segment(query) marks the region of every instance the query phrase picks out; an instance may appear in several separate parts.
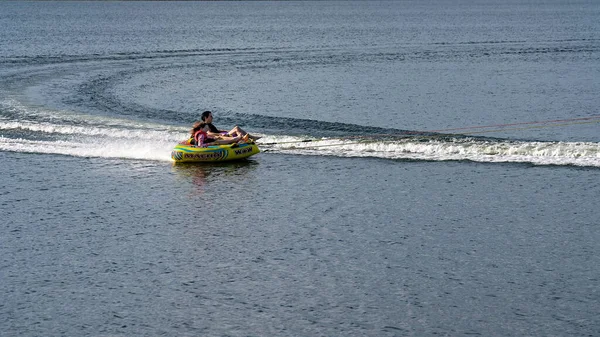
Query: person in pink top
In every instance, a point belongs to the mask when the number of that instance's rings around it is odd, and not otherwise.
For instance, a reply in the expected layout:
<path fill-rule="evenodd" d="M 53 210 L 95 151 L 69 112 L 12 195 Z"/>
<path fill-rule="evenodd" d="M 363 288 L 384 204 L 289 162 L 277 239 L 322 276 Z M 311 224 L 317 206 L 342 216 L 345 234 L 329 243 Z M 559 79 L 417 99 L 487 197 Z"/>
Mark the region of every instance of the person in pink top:
<path fill-rule="evenodd" d="M 233 144 L 242 141 L 248 141 L 248 134 L 244 135 L 237 135 L 234 137 L 219 134 L 215 135 L 213 134 L 209 135 L 210 128 L 207 123 L 203 122 L 195 122 L 190 132 L 190 143 L 198 147 L 205 147 L 209 145 L 214 145 Z"/>

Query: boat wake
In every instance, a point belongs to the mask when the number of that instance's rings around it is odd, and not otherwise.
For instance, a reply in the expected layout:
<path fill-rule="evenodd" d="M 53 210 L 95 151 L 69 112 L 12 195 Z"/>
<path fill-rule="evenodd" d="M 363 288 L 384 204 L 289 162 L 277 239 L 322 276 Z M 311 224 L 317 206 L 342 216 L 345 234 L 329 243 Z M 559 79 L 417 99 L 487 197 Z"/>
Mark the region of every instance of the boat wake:
<path fill-rule="evenodd" d="M 23 106 L 13 102 L 0 102 L 0 151 L 57 154 L 82 157 L 116 158 L 165 161 L 170 161 L 170 152 L 174 144 L 185 137 L 187 128 L 116 118 L 78 114 L 65 111 L 50 111 Z"/>
<path fill-rule="evenodd" d="M 294 140 L 290 137 L 264 137 L 261 142 L 272 142 L 272 145 L 262 146 L 268 151 L 279 153 L 285 153 L 307 155 L 325 155 L 347 157 L 367 157 L 399 160 L 430 161 L 466 161 L 496 163 L 526 163 L 538 165 L 562 165 L 592 167 L 600 167 L 600 143 L 586 142 L 553 142 L 517 141 L 443 135 L 431 135 L 429 136 L 416 136 L 394 137 L 396 139 L 369 137 L 346 139 L 324 139 L 316 141 L 305 139 Z"/>
<path fill-rule="evenodd" d="M 258 144 L 265 153 L 280 154 L 349 157 L 360 157 L 420 161 L 466 161 L 496 163 L 526 163 L 538 165 L 562 165 L 588 167 L 600 167 L 600 142 L 563 142 L 517 141 L 503 139 L 442 134 L 418 134 L 406 132 L 393 135 L 369 136 L 339 136 L 315 139 L 308 136 L 262 134 Z M 15 101 L 0 101 L 0 151 L 56 154 L 83 157 L 115 158 L 162 161 L 171 161 L 170 154 L 173 146 L 187 136 L 187 127 L 139 121 L 124 118 L 79 114 L 68 111 L 53 111 L 22 105 Z"/>

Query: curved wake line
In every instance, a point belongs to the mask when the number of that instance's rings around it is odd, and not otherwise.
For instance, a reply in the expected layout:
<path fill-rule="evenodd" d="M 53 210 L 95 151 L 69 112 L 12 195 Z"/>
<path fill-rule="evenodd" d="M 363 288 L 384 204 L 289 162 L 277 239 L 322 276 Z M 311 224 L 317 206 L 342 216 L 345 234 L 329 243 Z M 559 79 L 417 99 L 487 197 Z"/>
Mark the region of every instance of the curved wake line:
<path fill-rule="evenodd" d="M 0 151 L 56 154 L 83 157 L 91 157 L 170 161 L 170 153 L 174 145 L 187 137 L 187 128 L 104 116 L 93 116 L 64 111 L 55 111 L 34 107 L 26 107 L 12 100 L 0 101 Z M 377 158 L 399 160 L 456 161 L 529 163 L 539 165 L 564 165 L 588 167 L 600 167 L 600 143 L 588 142 L 547 142 L 513 141 L 491 138 L 482 138 L 453 135 L 412 136 L 407 133 L 399 136 L 335 138 L 308 141 L 307 137 L 263 135 L 258 144 L 264 151 L 302 155 Z M 334 125 L 336 129 L 343 129 L 351 135 L 355 129 L 346 129 L 353 125 Z"/>
<path fill-rule="evenodd" d="M 28 121 L 21 121 L 17 122 L 13 121 L 5 122 L 0 120 L 0 130 L 27 131 L 38 132 L 50 134 L 72 135 L 95 136 L 93 137 L 106 136 L 117 138 L 157 140 L 155 139 L 175 140 L 174 135 L 180 135 L 181 131 L 176 133 L 147 129 L 140 129 L 136 130 L 102 127 L 79 126 L 71 125 L 65 125 L 49 123 L 43 123 Z"/>
<path fill-rule="evenodd" d="M 71 127 L 78 126 L 106 128 L 112 127 L 119 128 L 150 130 L 169 130 L 179 132 L 187 131 L 189 129 L 185 127 L 168 126 L 154 123 L 137 121 L 129 119 L 78 113 L 67 111 L 60 111 L 26 106 L 13 99 L 0 100 L 0 112 L 4 112 L 6 116 L 0 115 L 0 129 L 23 128 L 25 129 L 38 127 L 43 132 L 54 127 L 58 130 L 62 127 Z M 55 132 L 61 133 L 61 131 L 48 131 Z M 69 133 L 68 129 L 65 133 Z"/>
<path fill-rule="evenodd" d="M 301 155 L 324 155 L 344 157 L 368 157 L 401 160 L 450 161 L 467 161 L 497 163 L 528 163 L 538 165 L 563 165 L 587 167 L 600 167 L 600 143 L 580 142 L 534 142 L 490 140 L 479 140 L 471 138 L 464 138 L 449 140 L 440 140 L 433 138 L 429 140 L 410 138 L 392 141 L 355 141 L 330 139 L 321 141 L 316 145 L 312 143 L 293 142 L 292 138 L 282 138 L 281 143 L 285 140 L 287 144 L 268 146 L 263 147 L 269 151 L 277 153 L 289 153 Z M 268 137 L 264 137 L 261 142 L 273 141 Z"/>

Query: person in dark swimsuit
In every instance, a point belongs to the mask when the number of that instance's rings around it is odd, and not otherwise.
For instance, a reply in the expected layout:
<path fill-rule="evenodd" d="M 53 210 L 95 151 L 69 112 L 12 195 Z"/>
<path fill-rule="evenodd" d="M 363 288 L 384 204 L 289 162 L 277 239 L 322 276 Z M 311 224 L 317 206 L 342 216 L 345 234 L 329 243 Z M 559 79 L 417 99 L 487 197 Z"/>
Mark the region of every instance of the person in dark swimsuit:
<path fill-rule="evenodd" d="M 243 137 L 247 135 L 250 139 L 255 140 L 259 139 L 261 137 L 257 136 L 249 135 L 246 131 L 242 130 L 238 125 L 234 126 L 230 131 L 220 130 L 212 124 L 213 116 L 211 111 L 204 111 L 201 115 L 201 120 L 207 124 L 209 129 L 207 133 L 209 137 L 224 136 L 235 137 L 239 136 Z"/>

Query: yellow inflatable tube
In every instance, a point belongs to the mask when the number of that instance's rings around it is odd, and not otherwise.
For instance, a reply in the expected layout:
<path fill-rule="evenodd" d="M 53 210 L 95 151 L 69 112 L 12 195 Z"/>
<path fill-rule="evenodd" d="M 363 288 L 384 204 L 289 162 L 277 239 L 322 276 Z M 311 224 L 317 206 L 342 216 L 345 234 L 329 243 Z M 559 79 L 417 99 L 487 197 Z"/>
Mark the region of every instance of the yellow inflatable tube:
<path fill-rule="evenodd" d="M 260 152 L 260 151 L 257 145 L 253 143 L 242 143 L 240 144 L 214 145 L 205 147 L 199 147 L 183 144 L 177 144 L 171 153 L 171 158 L 177 163 L 200 162 L 218 162 L 236 160 L 247 158 Z"/>

